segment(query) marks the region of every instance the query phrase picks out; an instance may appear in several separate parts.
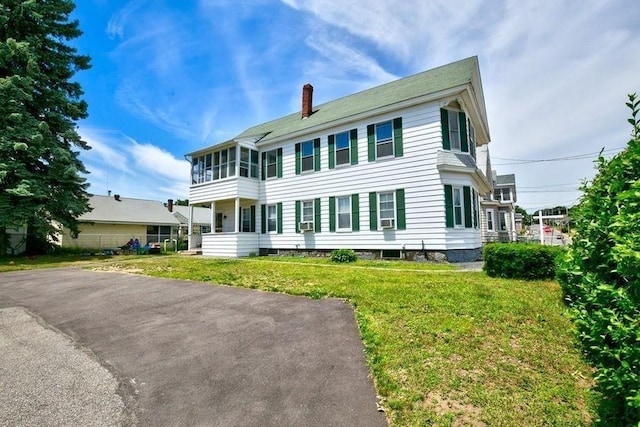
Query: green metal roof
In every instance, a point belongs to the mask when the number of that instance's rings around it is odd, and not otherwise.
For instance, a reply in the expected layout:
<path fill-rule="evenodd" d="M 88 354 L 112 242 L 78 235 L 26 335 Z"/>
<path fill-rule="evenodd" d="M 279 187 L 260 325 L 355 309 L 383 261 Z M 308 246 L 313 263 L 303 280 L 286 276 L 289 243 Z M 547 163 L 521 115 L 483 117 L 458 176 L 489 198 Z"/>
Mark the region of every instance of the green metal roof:
<path fill-rule="evenodd" d="M 474 74 L 478 72 L 478 58 L 475 56 L 426 71 L 341 98 L 322 104 L 314 106 L 312 115 L 302 120 L 301 111 L 250 128 L 238 135 L 235 139 L 266 135 L 258 143 L 263 143 L 290 133 L 299 131 L 351 116 L 442 91 L 471 83 Z"/>

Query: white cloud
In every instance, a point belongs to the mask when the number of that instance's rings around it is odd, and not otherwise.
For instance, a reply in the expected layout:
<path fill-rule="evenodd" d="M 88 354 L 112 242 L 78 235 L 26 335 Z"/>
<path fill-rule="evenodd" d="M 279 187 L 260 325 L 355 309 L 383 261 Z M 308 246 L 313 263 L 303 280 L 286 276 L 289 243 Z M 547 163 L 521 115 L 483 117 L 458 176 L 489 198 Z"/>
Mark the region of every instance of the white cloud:
<path fill-rule="evenodd" d="M 89 172 L 87 177 L 90 184 L 89 192 L 96 194 L 107 194 L 109 190 L 122 196 L 154 200 L 165 200 L 169 198 L 186 198 L 188 194 L 189 177 L 190 167 L 188 162 L 181 158 L 177 158 L 167 151 L 150 143 L 139 143 L 134 139 L 118 132 L 86 127 L 81 127 L 79 131 L 85 141 L 91 145 L 93 149 L 81 153 L 80 158 L 84 163 Z"/>

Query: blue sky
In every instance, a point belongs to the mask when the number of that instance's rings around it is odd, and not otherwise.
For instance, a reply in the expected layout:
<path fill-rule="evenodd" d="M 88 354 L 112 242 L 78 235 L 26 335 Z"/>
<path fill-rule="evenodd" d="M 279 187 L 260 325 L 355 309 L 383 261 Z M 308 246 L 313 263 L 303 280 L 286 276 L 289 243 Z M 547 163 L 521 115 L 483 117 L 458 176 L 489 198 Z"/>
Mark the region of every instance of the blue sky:
<path fill-rule="evenodd" d="M 83 86 L 90 116 L 79 123 L 79 132 L 94 149 L 80 154 L 89 171 L 90 193 L 106 194 L 108 189 L 123 196 L 162 200 L 188 197 L 189 167 L 184 154 L 231 138 L 250 126 L 300 110 L 301 87 L 306 83 L 314 85 L 314 103 L 317 104 L 474 55 L 479 57 L 492 141 L 489 146 L 494 168 L 500 174 L 516 173 L 519 204 L 529 210 L 576 203 L 580 181 L 594 176 L 593 158 L 603 147 L 610 155 L 625 147 L 630 135 L 626 94 L 640 91 L 640 4 L 636 0 L 600 1 L 514 1 L 250 0 L 80 0 L 74 13 L 85 35 L 73 41 L 80 53 L 92 56 L 92 69 L 75 75 Z M 520 160 L 543 160 L 585 154 L 581 159 L 524 163 Z"/>

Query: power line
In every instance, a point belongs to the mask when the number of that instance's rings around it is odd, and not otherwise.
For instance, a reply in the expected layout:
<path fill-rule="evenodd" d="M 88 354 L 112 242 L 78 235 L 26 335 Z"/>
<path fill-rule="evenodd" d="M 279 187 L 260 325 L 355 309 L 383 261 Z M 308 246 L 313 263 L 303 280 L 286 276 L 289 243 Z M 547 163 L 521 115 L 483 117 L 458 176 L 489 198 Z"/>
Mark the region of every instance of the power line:
<path fill-rule="evenodd" d="M 604 154 L 608 154 L 622 150 L 627 147 L 620 147 L 596 152 L 586 153 L 576 155 L 544 159 L 517 159 L 496 157 L 492 157 L 493 159 L 507 161 L 512 163 L 495 163 L 495 165 L 514 165 L 536 163 L 548 162 L 565 161 L 576 160 L 589 159 L 596 155 Z"/>

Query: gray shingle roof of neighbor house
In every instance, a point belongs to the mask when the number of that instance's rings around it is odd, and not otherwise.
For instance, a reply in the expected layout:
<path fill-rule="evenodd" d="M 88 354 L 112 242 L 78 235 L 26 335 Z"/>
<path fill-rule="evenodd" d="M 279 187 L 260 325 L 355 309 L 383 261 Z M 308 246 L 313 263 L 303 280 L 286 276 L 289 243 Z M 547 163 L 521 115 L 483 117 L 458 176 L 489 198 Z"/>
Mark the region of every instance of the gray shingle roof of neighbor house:
<path fill-rule="evenodd" d="M 93 210 L 80 216 L 78 220 L 82 222 L 110 223 L 127 224 L 154 225 L 176 226 L 180 224 L 178 220 L 169 212 L 162 202 L 150 200 L 108 196 L 93 195 L 89 197 L 89 204 Z"/>
<path fill-rule="evenodd" d="M 515 174 L 508 174 L 506 175 L 497 175 L 496 180 L 496 185 L 501 186 L 505 186 L 510 185 L 515 186 L 516 182 L 515 181 Z"/>
<path fill-rule="evenodd" d="M 350 95 L 318 105 L 313 107 L 313 113 L 302 120 L 300 111 L 271 121 L 248 128 L 237 136 L 234 140 L 250 139 L 257 140 L 259 145 L 283 136 L 310 128 L 325 125 L 343 119 L 418 98 L 465 86 L 470 84 L 474 85 L 471 96 L 477 99 L 482 114 L 486 114 L 486 109 L 480 81 L 478 57 L 474 56 L 397 80 Z M 232 140 L 215 145 L 220 145 L 233 142 Z M 190 154 L 198 153 L 205 150 L 198 150 Z"/>
<path fill-rule="evenodd" d="M 209 208 L 194 206 L 193 217 L 193 223 L 200 225 L 210 225 L 211 221 L 211 209 Z M 189 206 L 173 205 L 173 213 L 176 218 L 183 224 L 188 224 Z"/>

